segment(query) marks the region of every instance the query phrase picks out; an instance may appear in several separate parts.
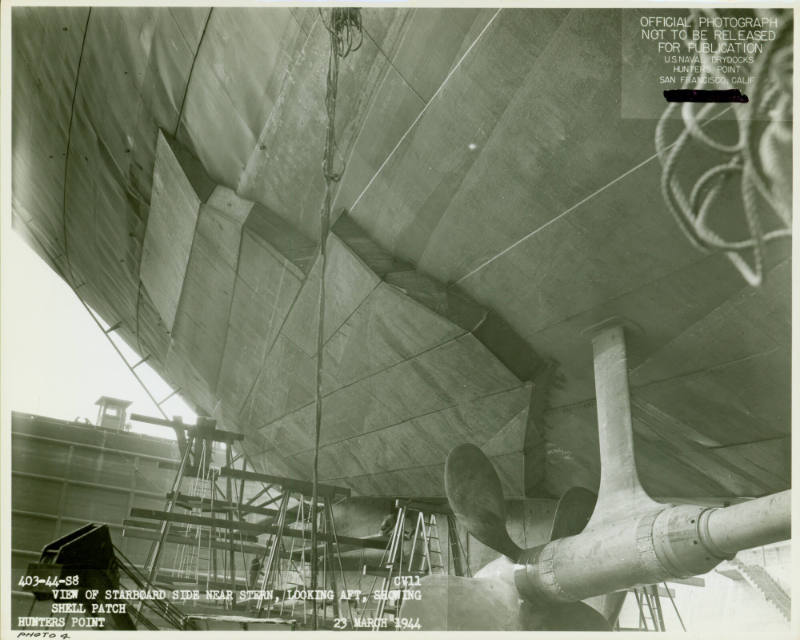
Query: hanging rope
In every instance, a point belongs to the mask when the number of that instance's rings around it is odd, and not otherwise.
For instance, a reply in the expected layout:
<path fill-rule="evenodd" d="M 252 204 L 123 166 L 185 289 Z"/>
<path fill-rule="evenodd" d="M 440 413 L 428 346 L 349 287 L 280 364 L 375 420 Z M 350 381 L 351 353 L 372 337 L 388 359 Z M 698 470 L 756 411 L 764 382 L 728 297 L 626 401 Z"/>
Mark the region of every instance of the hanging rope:
<path fill-rule="evenodd" d="M 734 143 L 717 140 L 702 129 L 700 123 L 709 120 L 716 105 L 711 102 L 699 108 L 688 102 L 679 106 L 683 129 L 673 143 L 667 144 L 666 128 L 679 104 L 671 102 L 660 118 L 655 134 L 655 145 L 662 168 L 661 190 L 663 198 L 681 230 L 693 246 L 706 253 L 723 252 L 750 285 L 759 286 L 763 279 L 765 246 L 770 242 L 791 235 L 791 189 L 787 190 L 781 175 L 785 168 L 779 157 L 781 145 L 791 149 L 791 60 L 793 19 L 783 20 L 774 39 L 747 72 L 756 78 L 749 95 L 751 101 L 747 108 L 737 104 L 730 108 L 736 117 L 738 138 Z M 720 195 L 730 194 L 731 182 L 738 180 L 747 235 L 746 239 L 726 239 L 712 227 L 711 215 Z M 705 171 L 697 178 L 687 194 L 678 176 L 679 160 L 688 155 L 698 156 L 698 151 L 722 156 L 722 160 Z M 735 83 L 706 54 L 702 54 L 703 67 L 714 70 L 714 75 L 725 76 L 730 87 Z M 701 12 L 693 11 L 691 18 L 696 25 Z M 752 253 L 752 261 L 748 262 L 742 253 Z M 688 78 L 683 89 L 692 87 Z M 771 220 L 765 217 L 764 212 L 773 214 Z"/>
<path fill-rule="evenodd" d="M 334 187 L 341 177 L 343 170 L 335 171 L 336 139 L 335 124 L 339 69 L 340 61 L 361 47 L 363 36 L 360 9 L 342 7 L 330 9 L 327 20 L 324 12 L 320 10 L 322 22 L 329 34 L 330 46 L 325 103 L 327 115 L 327 126 L 322 167 L 326 185 L 324 202 L 320 217 L 319 264 L 319 279 L 316 374 L 315 395 L 315 423 L 314 452 L 312 476 L 311 519 L 311 590 L 317 589 L 318 465 L 322 410 L 322 382 L 325 304 L 325 273 L 327 261 L 326 245 L 330 227 L 330 219 Z M 312 607 L 312 629 L 318 629 L 317 608 L 315 602 Z"/>

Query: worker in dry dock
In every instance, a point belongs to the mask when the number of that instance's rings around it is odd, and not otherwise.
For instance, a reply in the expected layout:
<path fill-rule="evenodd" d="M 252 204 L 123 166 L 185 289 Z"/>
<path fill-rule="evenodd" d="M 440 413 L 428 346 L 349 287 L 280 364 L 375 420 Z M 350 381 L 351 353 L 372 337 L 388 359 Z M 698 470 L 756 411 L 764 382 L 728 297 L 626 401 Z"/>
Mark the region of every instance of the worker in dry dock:
<path fill-rule="evenodd" d="M 250 562 L 249 571 L 249 575 L 248 588 L 252 589 L 256 589 L 258 585 L 258 579 L 262 569 L 262 561 L 258 556 L 254 556 Z"/>
<path fill-rule="evenodd" d="M 390 512 L 383 519 L 380 526 L 380 534 L 388 539 L 391 537 L 396 524 L 399 512 L 399 509 L 397 505 L 393 505 Z M 410 539 L 412 533 L 410 529 L 410 524 L 407 518 L 404 522 L 404 539 Z"/>
<path fill-rule="evenodd" d="M 396 521 L 397 517 L 397 511 L 394 507 L 391 512 L 386 515 L 383 519 L 380 525 L 380 531 L 381 535 L 388 538 L 391 534 L 395 526 Z"/>

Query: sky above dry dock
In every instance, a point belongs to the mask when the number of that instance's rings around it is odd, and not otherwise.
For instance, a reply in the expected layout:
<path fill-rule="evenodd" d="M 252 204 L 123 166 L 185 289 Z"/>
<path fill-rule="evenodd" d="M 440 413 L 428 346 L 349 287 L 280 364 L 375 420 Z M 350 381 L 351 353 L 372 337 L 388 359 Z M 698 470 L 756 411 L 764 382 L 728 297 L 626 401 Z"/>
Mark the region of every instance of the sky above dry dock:
<path fill-rule="evenodd" d="M 7 236 L 8 265 L 15 272 L 26 276 L 19 278 L 8 278 L 4 305 L 4 322 L 8 323 L 9 335 L 20 337 L 8 345 L 6 350 L 10 405 L 12 410 L 69 420 L 86 418 L 95 422 L 97 408 L 94 403 L 103 394 L 133 401 L 129 411 L 157 416 L 157 410 L 68 286 L 30 249 L 18 235 L 12 232 Z M 137 369 L 158 399 L 166 397 L 172 390 L 145 364 Z M 193 422 L 196 416 L 180 397 L 173 397 L 163 405 L 169 416 L 180 415 L 187 421 Z M 170 438 L 170 429 L 134 423 L 133 430 Z M 116 340 L 131 363 L 135 363 L 139 357 L 120 340 Z"/>

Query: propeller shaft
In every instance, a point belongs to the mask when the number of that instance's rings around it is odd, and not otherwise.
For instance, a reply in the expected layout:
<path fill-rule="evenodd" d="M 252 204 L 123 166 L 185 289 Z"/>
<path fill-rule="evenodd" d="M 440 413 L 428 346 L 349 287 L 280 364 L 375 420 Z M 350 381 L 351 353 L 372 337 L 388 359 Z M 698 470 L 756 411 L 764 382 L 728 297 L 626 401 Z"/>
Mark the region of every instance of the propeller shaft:
<path fill-rule="evenodd" d="M 705 573 L 740 550 L 790 538 L 790 490 L 783 492 L 724 508 L 712 508 L 689 505 L 671 506 L 610 523 L 588 528 L 580 534 L 554 541 L 526 552 L 514 570 L 514 580 L 520 595 L 531 603 L 540 604 L 577 601 L 640 584 L 650 584 Z"/>

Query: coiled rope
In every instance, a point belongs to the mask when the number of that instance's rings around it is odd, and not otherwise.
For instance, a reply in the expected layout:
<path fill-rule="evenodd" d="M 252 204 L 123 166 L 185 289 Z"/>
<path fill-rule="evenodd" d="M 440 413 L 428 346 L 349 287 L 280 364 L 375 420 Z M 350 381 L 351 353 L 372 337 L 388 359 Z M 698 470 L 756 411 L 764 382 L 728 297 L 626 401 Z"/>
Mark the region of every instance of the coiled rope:
<path fill-rule="evenodd" d="M 680 114 L 684 128 L 671 146 L 666 140 L 666 127 L 679 103 L 670 103 L 659 120 L 655 133 L 655 146 L 662 166 L 661 189 L 663 198 L 681 230 L 693 246 L 707 253 L 724 252 L 749 285 L 759 286 L 763 280 L 765 246 L 770 242 L 791 235 L 791 201 L 776 194 L 773 176 L 782 168 L 779 164 L 773 141 L 764 137 L 767 130 L 782 143 L 791 142 L 791 130 L 781 126 L 781 120 L 788 121 L 791 107 L 791 60 L 793 19 L 787 18 L 779 27 L 775 38 L 748 71 L 756 79 L 749 94 L 752 100 L 748 109 L 733 107 L 737 125 L 738 139 L 732 144 L 716 140 L 702 129 L 700 123 L 708 118 L 716 105 L 709 102 L 698 109 L 693 103 L 682 103 Z M 733 176 L 739 176 L 742 207 L 748 236 L 745 240 L 727 240 L 711 228 L 710 215 L 713 206 Z M 677 175 L 679 161 L 685 152 L 691 153 L 691 143 L 723 156 L 724 160 L 703 172 L 695 181 L 687 195 Z M 715 75 L 725 76 L 729 86 L 733 86 L 731 79 L 704 53 L 703 66 L 715 69 Z M 762 221 L 764 208 L 774 216 L 771 230 L 764 232 Z M 766 152 L 759 153 L 758 144 L 765 140 L 773 144 Z M 768 124 L 758 131 L 755 123 L 765 120 Z M 742 255 L 752 251 L 752 265 Z M 692 20 L 696 22 L 700 12 L 692 11 Z M 688 78 L 683 87 L 688 89 L 692 84 Z"/>

